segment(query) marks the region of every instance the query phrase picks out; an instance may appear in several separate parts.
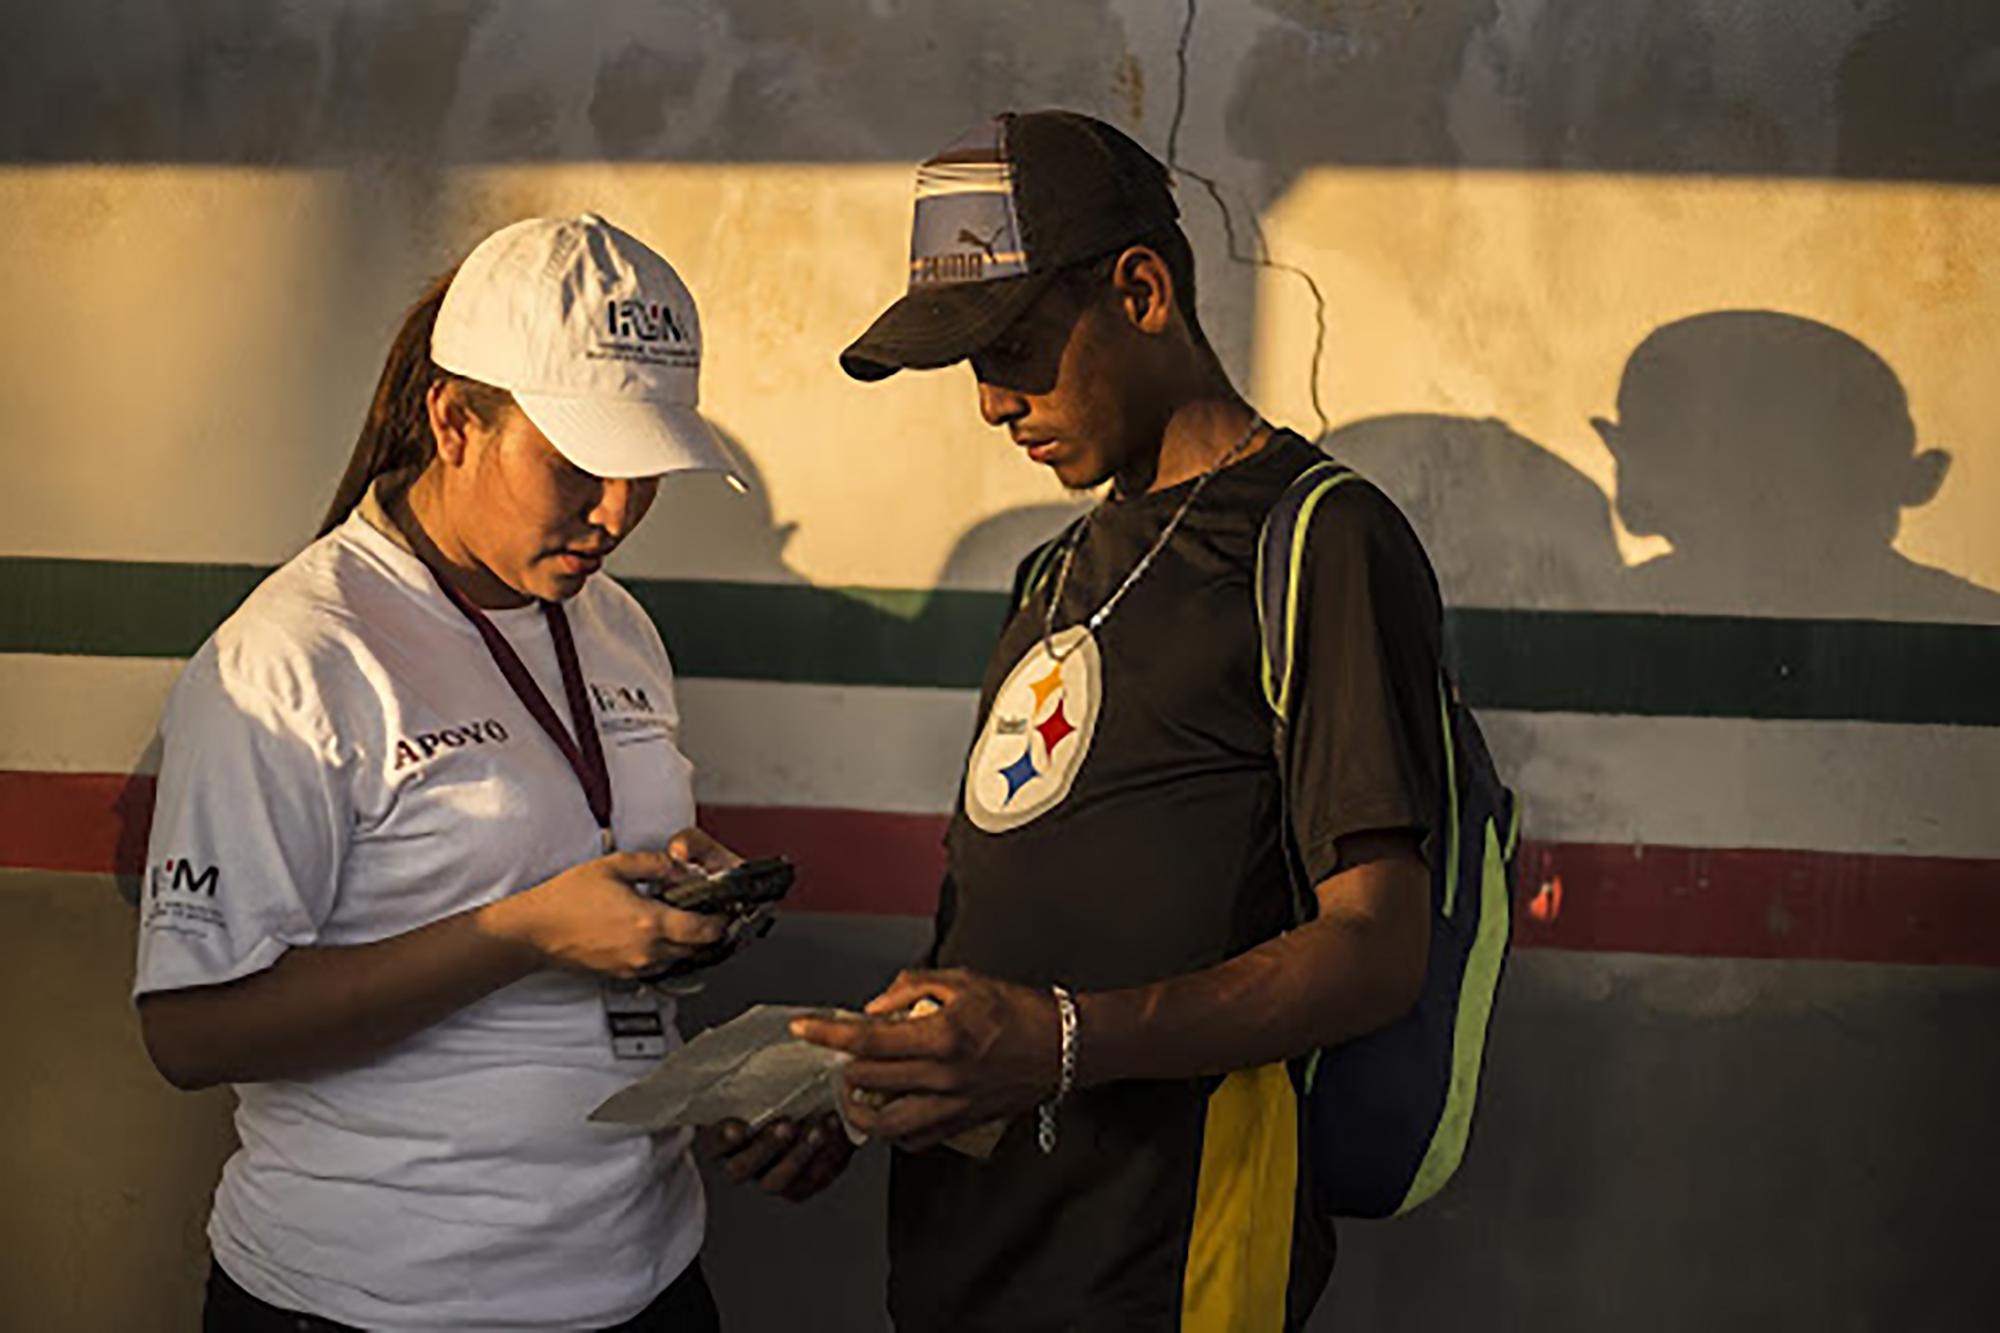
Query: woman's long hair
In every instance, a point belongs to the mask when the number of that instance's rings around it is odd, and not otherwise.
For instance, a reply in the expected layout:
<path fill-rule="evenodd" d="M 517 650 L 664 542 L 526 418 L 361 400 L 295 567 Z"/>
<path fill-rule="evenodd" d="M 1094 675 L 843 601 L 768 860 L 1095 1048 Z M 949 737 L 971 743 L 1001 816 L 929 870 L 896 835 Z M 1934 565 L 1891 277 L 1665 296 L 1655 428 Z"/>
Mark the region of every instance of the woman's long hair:
<path fill-rule="evenodd" d="M 420 469 L 430 462 L 436 449 L 428 417 L 428 392 L 434 383 L 451 380 L 465 387 L 467 405 L 475 417 L 489 426 L 512 397 L 504 391 L 440 369 L 429 355 L 432 333 L 455 268 L 432 280 L 407 312 L 393 340 L 352 455 L 317 533 L 322 537 L 345 521 L 378 476 L 406 469 Z"/>

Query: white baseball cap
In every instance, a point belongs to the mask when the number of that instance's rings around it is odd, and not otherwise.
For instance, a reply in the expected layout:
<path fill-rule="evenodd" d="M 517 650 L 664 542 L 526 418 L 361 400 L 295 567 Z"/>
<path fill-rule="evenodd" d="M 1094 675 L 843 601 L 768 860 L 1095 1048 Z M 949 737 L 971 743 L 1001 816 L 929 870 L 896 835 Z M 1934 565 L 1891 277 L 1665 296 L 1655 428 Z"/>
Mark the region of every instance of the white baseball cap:
<path fill-rule="evenodd" d="M 567 219 L 530 218 L 492 233 L 465 258 L 446 291 L 432 335 L 431 358 L 442 369 L 509 391 L 528 418 L 570 462 L 599 478 L 626 478 L 689 470 L 718 470 L 742 486 L 730 455 L 697 410 L 701 339 L 695 301 L 673 268 L 646 244 L 593 213 Z"/>

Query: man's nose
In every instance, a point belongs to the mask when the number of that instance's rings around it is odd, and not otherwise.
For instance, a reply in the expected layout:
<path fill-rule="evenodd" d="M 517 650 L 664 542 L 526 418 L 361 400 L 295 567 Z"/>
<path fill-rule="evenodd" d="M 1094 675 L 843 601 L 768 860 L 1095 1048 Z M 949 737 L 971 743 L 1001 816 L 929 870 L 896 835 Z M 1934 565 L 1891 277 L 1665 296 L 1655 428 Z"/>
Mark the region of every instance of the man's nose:
<path fill-rule="evenodd" d="M 996 427 L 1005 425 L 1024 416 L 1027 410 L 1026 400 L 1019 392 L 982 380 L 978 384 L 980 414 L 988 425 Z"/>

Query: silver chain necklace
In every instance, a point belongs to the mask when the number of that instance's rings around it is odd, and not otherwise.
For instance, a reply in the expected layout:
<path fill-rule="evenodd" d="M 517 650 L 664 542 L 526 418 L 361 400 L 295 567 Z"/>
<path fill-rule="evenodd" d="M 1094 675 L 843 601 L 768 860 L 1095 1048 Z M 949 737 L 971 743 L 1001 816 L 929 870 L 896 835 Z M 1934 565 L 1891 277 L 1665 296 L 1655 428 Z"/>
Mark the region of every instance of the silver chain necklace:
<path fill-rule="evenodd" d="M 1086 637 L 1093 636 L 1112 613 L 1118 603 L 1147 570 L 1166 545 L 1209 481 L 1242 453 L 1266 422 L 1254 413 L 1249 427 L 1235 445 L 1200 476 L 1154 542 L 1127 576 L 1085 622 Z M 1061 663 L 1084 639 L 1079 639 L 1058 653 L 1053 644 L 1055 614 L 1071 570 L 1074 555 L 1089 521 L 1089 517 L 1075 526 L 1065 541 L 1056 580 L 1044 612 L 1043 649 L 1052 662 Z"/>

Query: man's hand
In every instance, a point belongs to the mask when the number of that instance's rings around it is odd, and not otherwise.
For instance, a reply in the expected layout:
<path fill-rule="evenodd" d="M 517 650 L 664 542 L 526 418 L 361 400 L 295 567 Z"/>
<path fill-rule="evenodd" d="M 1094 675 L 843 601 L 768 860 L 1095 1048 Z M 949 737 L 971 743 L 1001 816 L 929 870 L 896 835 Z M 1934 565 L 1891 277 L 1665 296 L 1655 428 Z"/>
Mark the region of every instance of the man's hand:
<path fill-rule="evenodd" d="M 731 1119 L 706 1129 L 701 1136 L 705 1151 L 739 1184 L 754 1181 L 763 1192 L 797 1202 L 810 1198 L 831 1184 L 844 1170 L 855 1151 L 837 1115 L 829 1112 L 803 1124 L 785 1119 L 772 1120 L 753 1135 L 743 1121 Z"/>
<path fill-rule="evenodd" d="M 843 1075 L 849 1092 L 848 1116 L 857 1129 L 911 1149 L 924 1149 L 969 1128 L 1016 1115 L 1046 1100 L 1059 1084 L 1062 1029 L 1051 994 L 956 969 L 903 972 L 866 1010 L 881 1021 L 862 1023 L 800 1018 L 791 1027 L 795 1036 L 854 1056 Z M 925 998 L 938 1003 L 939 1010 L 921 1017 L 891 1018 Z"/>

